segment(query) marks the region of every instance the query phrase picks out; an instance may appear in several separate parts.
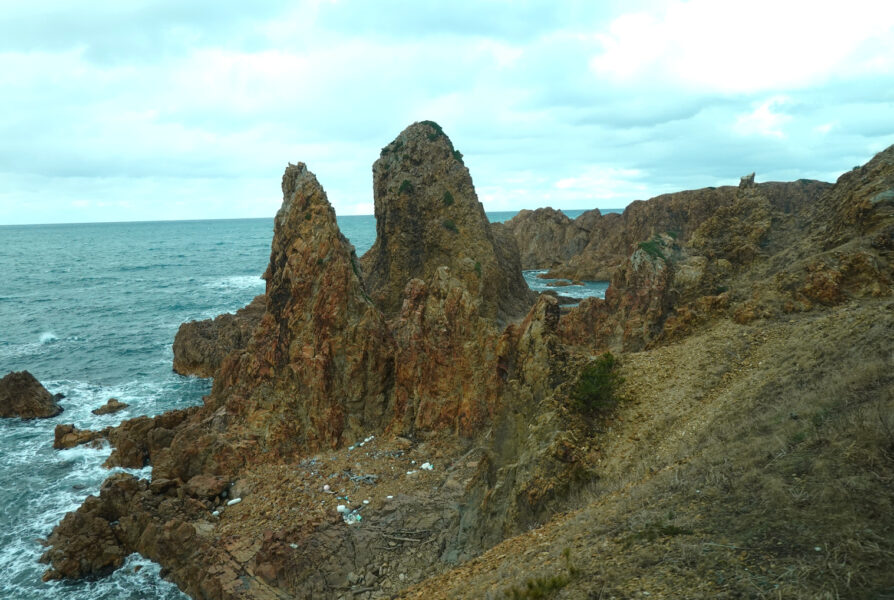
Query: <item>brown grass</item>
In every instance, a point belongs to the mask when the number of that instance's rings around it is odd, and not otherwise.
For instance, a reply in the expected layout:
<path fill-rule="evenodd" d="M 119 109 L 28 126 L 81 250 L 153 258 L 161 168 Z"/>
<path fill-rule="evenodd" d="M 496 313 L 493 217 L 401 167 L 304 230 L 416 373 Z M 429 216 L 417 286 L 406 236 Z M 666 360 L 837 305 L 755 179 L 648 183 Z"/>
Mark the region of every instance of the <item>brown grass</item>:
<path fill-rule="evenodd" d="M 407 597 L 500 597 L 495 593 L 561 563 L 556 549 L 568 546 L 581 573 L 549 598 L 627 598 L 632 597 L 673 598 L 894 598 L 894 345 L 894 305 L 887 299 L 843 306 L 775 322 L 757 321 L 744 326 L 725 321 L 677 344 L 622 357 L 625 401 L 604 431 L 591 438 L 600 476 L 582 492 L 582 508 L 528 534 L 507 541 L 475 560 L 411 593 Z"/>

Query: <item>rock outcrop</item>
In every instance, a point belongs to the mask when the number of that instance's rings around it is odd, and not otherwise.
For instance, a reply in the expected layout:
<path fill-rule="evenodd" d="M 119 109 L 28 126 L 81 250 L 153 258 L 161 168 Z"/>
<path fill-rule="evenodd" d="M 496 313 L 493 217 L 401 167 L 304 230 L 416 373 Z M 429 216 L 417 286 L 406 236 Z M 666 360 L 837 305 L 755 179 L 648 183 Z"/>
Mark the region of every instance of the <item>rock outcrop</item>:
<path fill-rule="evenodd" d="M 55 417 L 64 410 L 58 403 L 59 397 L 55 396 L 45 389 L 35 377 L 27 371 L 12 372 L 0 379 L 0 418 L 6 418 L 17 417 L 26 419 Z"/>
<path fill-rule="evenodd" d="M 251 303 L 239 310 L 234 314 L 224 314 L 211 319 L 183 323 L 178 330 L 173 345 L 173 370 L 182 375 L 194 375 L 200 377 L 213 377 L 225 357 L 234 351 L 244 348 L 248 342 L 254 329 L 264 312 L 265 302 L 264 294 L 253 298 Z"/>
<path fill-rule="evenodd" d="M 231 354 L 223 364 L 212 391 L 212 402 L 225 405 L 229 414 L 237 416 L 265 450 L 288 456 L 299 450 L 335 446 L 369 431 L 380 431 L 388 420 L 391 367 L 390 336 L 383 317 L 371 300 L 360 277 L 354 248 L 339 231 L 333 210 L 321 185 L 303 163 L 288 166 L 282 180 L 283 203 L 275 219 L 270 263 L 264 276 L 267 282 L 265 312 L 245 350 Z"/>
<path fill-rule="evenodd" d="M 589 211 L 572 220 L 557 218 L 542 209 L 533 213 L 523 211 L 505 224 L 514 234 L 522 256 L 528 258 L 524 268 L 550 269 L 545 277 L 583 280 L 611 280 L 613 272 L 630 256 L 640 242 L 644 242 L 659 234 L 666 233 L 685 244 L 702 224 L 716 217 L 719 211 L 737 213 L 736 202 L 741 194 L 754 193 L 766 200 L 768 209 L 781 219 L 802 220 L 811 206 L 830 186 L 823 182 L 800 180 L 792 183 L 765 183 L 739 187 L 708 188 L 662 195 L 649 200 L 632 202 L 621 214 L 602 214 L 597 210 Z M 566 259 L 568 251 L 582 245 L 581 249 Z M 552 249 L 553 256 L 539 248 Z M 718 236 L 709 236 L 714 241 L 721 242 Z"/>
<path fill-rule="evenodd" d="M 115 398 L 110 398 L 105 405 L 91 411 L 95 415 L 99 415 L 112 414 L 120 411 L 130 406 L 126 403 L 124 403 Z"/>
<path fill-rule="evenodd" d="M 274 464 L 289 464 L 313 452 L 347 453 L 347 443 L 375 436 L 404 435 L 398 440 L 438 439 L 438 446 L 465 447 L 501 414 L 512 413 L 515 402 L 532 402 L 531 388 L 542 401 L 557 381 L 516 383 L 523 373 L 545 372 L 562 354 L 536 350 L 539 344 L 554 338 L 558 310 L 555 298 L 545 296 L 518 328 L 504 325 L 524 316 L 534 298 L 522 279 L 515 241 L 505 228 L 489 226 L 466 169 L 439 127 L 421 122 L 404 131 L 376 164 L 376 205 L 381 224 L 376 244 L 364 260 L 373 283 L 368 287 L 353 248 L 340 232 L 323 188 L 303 164 L 289 165 L 283 177 L 283 202 L 275 220 L 263 314 L 245 344 L 228 351 L 215 375 L 214 386 L 203 407 L 130 420 L 103 433 L 115 449 L 105 465 L 135 468 L 153 464 L 152 484 L 111 481 L 98 500 L 85 503 L 80 514 L 61 523 L 44 558 L 52 565 L 47 578 L 97 575 L 119 564 L 122 556 L 135 550 L 155 559 L 156 553 L 146 534 L 135 539 L 136 524 L 164 537 L 173 517 L 167 497 L 191 497 L 205 504 L 203 511 L 183 520 L 204 532 L 201 522 L 222 498 L 224 482 L 255 480 L 255 473 Z M 287 534 L 276 534 L 265 547 L 255 548 L 250 537 L 232 538 L 254 548 L 238 569 L 208 570 L 208 565 L 226 561 L 185 532 L 178 553 L 158 559 L 185 590 L 222 589 L 245 574 L 245 564 L 296 593 L 309 587 L 282 575 L 286 558 L 295 554 L 279 542 Z M 482 540 L 498 539 L 515 525 L 495 521 L 490 534 L 476 539 L 455 534 L 462 518 L 458 506 L 464 487 L 487 474 L 469 463 L 463 480 L 456 480 L 460 471 L 443 472 L 445 492 L 426 500 L 424 488 L 401 486 L 416 499 L 401 504 L 400 512 L 435 503 L 438 517 L 430 522 L 406 515 L 386 520 L 388 527 L 405 527 L 408 520 L 438 527 L 438 544 L 455 557 L 480 551 Z M 60 430 L 60 445 L 82 443 L 100 434 Z M 514 484 L 501 486 L 501 503 L 510 502 L 529 478 L 520 474 Z M 317 527 L 332 528 L 318 520 L 302 533 L 312 545 Z M 314 585 L 323 590 L 337 589 L 326 577 Z M 341 564 L 337 546 L 323 560 Z M 116 549 L 107 540 L 110 527 L 119 543 Z M 203 350 L 193 362 L 202 363 L 211 352 Z M 385 457 L 398 458 L 404 450 L 389 450 Z M 486 478 L 481 494 L 497 483 Z M 231 589 L 222 598 L 243 597 Z M 545 319 L 552 334 L 541 336 Z M 107 549 L 93 557 L 97 543 Z M 87 551 L 83 560 L 68 560 Z M 519 449 L 526 437 L 515 437 Z"/>
<path fill-rule="evenodd" d="M 589 242 L 591 230 L 588 226 L 594 216 L 600 214 L 596 210 L 594 214 L 585 214 L 573 220 L 566 216 L 562 211 L 547 207 L 534 210 L 523 210 L 504 224 L 517 243 L 522 268 L 527 270 L 536 269 L 547 269 L 559 266 L 581 252 Z"/>
<path fill-rule="evenodd" d="M 79 445 L 88 444 L 92 444 L 99 445 L 101 440 L 108 437 L 108 429 L 99 431 L 78 429 L 72 424 L 60 424 L 55 427 L 53 448 L 58 449 L 68 449 Z"/>
<path fill-rule="evenodd" d="M 480 303 L 479 312 L 483 317 L 504 323 L 527 312 L 533 300 L 522 276 L 517 250 L 508 235 L 499 228 L 491 228 L 476 194 L 468 169 L 464 166 L 461 156 L 437 124 L 428 121 L 413 124 L 382 150 L 381 156 L 373 165 L 375 211 L 377 232 L 376 242 L 362 259 L 364 277 L 371 296 L 388 318 L 394 317 L 401 310 L 404 288 L 412 278 L 428 282 L 439 267 L 445 267 Z"/>

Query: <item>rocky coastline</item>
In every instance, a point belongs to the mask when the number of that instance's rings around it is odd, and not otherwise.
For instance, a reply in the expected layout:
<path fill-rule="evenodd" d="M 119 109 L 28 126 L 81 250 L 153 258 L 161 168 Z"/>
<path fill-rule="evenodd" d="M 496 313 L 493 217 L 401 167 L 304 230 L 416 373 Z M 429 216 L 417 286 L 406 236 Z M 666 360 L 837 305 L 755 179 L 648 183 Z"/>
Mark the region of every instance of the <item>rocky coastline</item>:
<path fill-rule="evenodd" d="M 57 426 L 57 449 L 107 438 L 114 449 L 106 466 L 152 467 L 151 481 L 117 473 L 56 527 L 47 541 L 45 580 L 103 576 L 135 551 L 161 564 L 164 574 L 194 599 L 512 597 L 513 590 L 549 585 L 562 597 L 631 596 L 633 563 L 650 554 L 669 557 L 648 580 L 671 597 L 731 597 L 750 589 L 742 568 L 724 553 L 689 559 L 681 540 L 702 549 L 747 547 L 751 563 L 770 570 L 778 589 L 827 590 L 831 576 L 816 568 L 820 557 L 792 531 L 751 539 L 773 509 L 844 548 L 843 532 L 892 507 L 886 426 L 862 421 L 863 407 L 887 411 L 894 402 L 890 349 L 894 271 L 894 146 L 831 185 L 822 182 L 754 183 L 670 194 L 630 205 L 620 216 L 590 211 L 573 220 L 552 209 L 524 211 L 504 225 L 488 223 L 461 155 L 436 122 L 413 123 L 384 148 L 373 168 L 377 239 L 362 258 L 341 233 L 323 187 L 302 162 L 285 168 L 264 293 L 236 314 L 182 325 L 173 346 L 177 373 L 215 377 L 203 406 L 130 420 L 98 433 Z M 735 470 L 768 459 L 761 476 L 771 483 L 793 454 L 801 456 L 803 476 L 828 472 L 817 491 L 846 471 L 865 473 L 862 505 L 810 490 L 816 505 L 807 511 L 790 492 L 751 514 L 744 491 L 736 491 Z M 555 277 L 610 280 L 605 299 L 588 299 L 563 313 L 552 294 L 532 295 L 521 276 L 521 268 L 546 268 Z M 871 566 L 894 549 L 891 518 L 851 535 L 862 544 L 860 594 L 894 585 L 889 572 Z M 579 399 L 587 367 L 608 351 L 619 360 L 618 396 L 607 407 L 582 409 Z M 767 428 L 788 432 L 800 416 L 748 425 L 778 407 L 781 414 L 811 411 L 815 445 L 801 446 L 808 437 L 753 456 L 747 441 L 772 446 Z M 826 376 L 834 344 L 847 345 L 842 364 L 876 365 L 838 387 L 829 384 L 796 405 L 793 391 Z M 811 525 L 811 509 L 842 515 L 842 525 Z M 698 492 L 656 487 L 684 474 Z M 727 471 L 712 467 L 719 443 L 728 446 Z M 795 339 L 811 339 L 824 336 L 800 354 L 785 345 Z M 850 440 L 864 450 L 840 459 L 836 450 Z M 737 424 L 717 442 L 718 423 L 735 416 Z M 744 516 L 746 527 L 736 528 L 718 505 Z M 643 504 L 648 496 L 669 516 L 656 517 Z M 703 568 L 732 576 L 705 578 Z"/>

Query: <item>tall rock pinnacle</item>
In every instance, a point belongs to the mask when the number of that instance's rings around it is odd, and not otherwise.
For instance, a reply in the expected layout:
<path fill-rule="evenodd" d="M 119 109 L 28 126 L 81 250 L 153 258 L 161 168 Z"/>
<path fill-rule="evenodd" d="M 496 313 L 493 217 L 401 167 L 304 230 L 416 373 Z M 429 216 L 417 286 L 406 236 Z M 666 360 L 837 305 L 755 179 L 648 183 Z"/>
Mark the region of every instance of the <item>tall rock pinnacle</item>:
<path fill-rule="evenodd" d="M 410 125 L 382 150 L 381 156 L 373 165 L 375 212 L 377 223 L 377 239 L 370 251 L 363 257 L 364 273 L 372 298 L 390 319 L 401 310 L 405 285 L 412 279 L 430 280 L 441 266 L 447 266 L 452 277 L 458 279 L 481 303 L 479 309 L 482 316 L 503 322 L 525 314 L 533 301 L 521 273 L 520 261 L 511 236 L 491 228 L 461 156 L 439 125 L 429 120 Z"/>
<path fill-rule="evenodd" d="M 283 177 L 283 204 L 276 215 L 269 267 L 265 273 L 267 308 L 246 350 L 227 358 L 216 381 L 213 395 L 226 398 L 231 411 L 245 414 L 249 427 L 256 419 L 267 447 L 287 452 L 293 445 L 316 447 L 338 444 L 343 434 L 359 435 L 369 429 L 382 427 L 385 418 L 386 386 L 390 371 L 387 344 L 389 337 L 382 315 L 371 303 L 360 278 L 353 247 L 338 229 L 335 214 L 321 185 L 302 163 L 288 166 Z M 271 412 L 282 416 L 271 420 Z"/>

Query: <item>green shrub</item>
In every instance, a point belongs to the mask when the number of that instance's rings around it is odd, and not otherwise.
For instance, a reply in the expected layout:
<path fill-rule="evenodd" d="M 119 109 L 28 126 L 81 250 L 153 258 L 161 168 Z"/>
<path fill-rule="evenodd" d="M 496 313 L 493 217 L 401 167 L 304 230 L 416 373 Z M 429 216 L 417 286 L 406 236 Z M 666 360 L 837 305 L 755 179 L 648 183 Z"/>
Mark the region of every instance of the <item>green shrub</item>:
<path fill-rule="evenodd" d="M 445 191 L 443 197 L 443 201 L 444 205 L 448 207 L 454 204 L 454 199 L 452 195 L 449 191 Z"/>
<path fill-rule="evenodd" d="M 464 164 L 463 158 L 463 154 L 458 150 L 454 149 L 453 152 L 453 158 L 462 164 Z"/>
<path fill-rule="evenodd" d="M 449 219 L 445 219 L 442 223 L 443 227 L 453 232 L 454 233 L 458 233 L 458 229 L 456 225 L 453 221 Z"/>
<path fill-rule="evenodd" d="M 582 369 L 571 392 L 570 397 L 573 406 L 582 412 L 591 415 L 595 415 L 609 411 L 618 404 L 617 391 L 623 380 L 616 372 L 616 359 L 609 351 L 601 356 Z"/>
<path fill-rule="evenodd" d="M 476 261 L 474 268 L 479 278 L 481 277 L 482 273 L 482 267 L 481 263 Z"/>
<path fill-rule="evenodd" d="M 410 181 L 405 179 L 401 183 L 398 190 L 399 194 L 412 193 L 413 189 L 413 186 Z"/>
<path fill-rule="evenodd" d="M 444 135 L 442 127 L 437 123 L 433 121 L 429 120 L 425 120 L 420 123 L 430 126 L 434 131 L 428 134 L 428 140 L 433 141 Z"/>
<path fill-rule="evenodd" d="M 650 239 L 652 240 L 638 243 L 638 247 L 654 258 L 659 258 L 663 260 L 667 260 L 661 249 L 660 243 L 657 238 Z"/>

